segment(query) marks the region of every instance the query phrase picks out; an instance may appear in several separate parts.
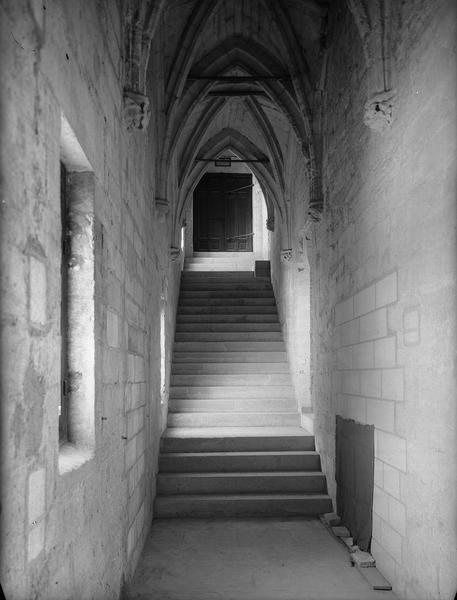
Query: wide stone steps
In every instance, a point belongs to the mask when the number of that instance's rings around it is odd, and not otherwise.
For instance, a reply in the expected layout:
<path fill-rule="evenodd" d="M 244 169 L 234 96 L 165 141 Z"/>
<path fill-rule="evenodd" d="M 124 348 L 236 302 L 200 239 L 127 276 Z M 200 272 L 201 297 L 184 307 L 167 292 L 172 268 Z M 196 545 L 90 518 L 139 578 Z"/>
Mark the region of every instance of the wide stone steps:
<path fill-rule="evenodd" d="M 163 494 L 231 494 L 235 489 L 239 494 L 280 493 L 326 493 L 326 483 L 325 476 L 320 472 L 293 471 L 257 472 L 236 472 L 222 473 L 217 471 L 206 473 L 160 473 L 158 477 L 158 493 Z"/>
<path fill-rule="evenodd" d="M 241 279 L 248 279 L 254 277 L 254 272 L 250 270 L 242 271 L 231 271 L 225 270 L 221 273 L 215 272 L 214 270 L 206 271 L 203 270 L 196 273 L 192 272 L 187 272 L 186 268 L 182 273 L 181 280 L 193 279 L 197 277 L 210 278 L 214 277 L 218 280 L 230 278 Z M 205 263 L 205 259 L 198 258 L 193 260 L 192 263 L 187 259 L 187 264 L 199 264 L 204 265 Z M 220 262 L 224 262 L 226 266 L 231 260 L 226 260 L 224 261 L 217 261 Z"/>
<path fill-rule="evenodd" d="M 208 375 L 213 374 L 253 374 L 264 373 L 268 374 L 279 373 L 290 373 L 287 362 L 257 363 L 200 363 L 180 363 L 174 362 L 172 365 L 172 375 L 185 374 L 195 374 L 199 373 Z"/>
<path fill-rule="evenodd" d="M 241 427 L 246 425 L 258 427 L 267 427 L 276 426 L 280 427 L 289 426 L 293 427 L 300 425 L 300 418 L 296 410 L 289 412 L 242 412 L 234 413 L 225 411 L 199 412 L 192 412 L 170 413 L 169 411 L 167 422 L 168 427 L 225 427 L 229 426 L 234 427 Z"/>
<path fill-rule="evenodd" d="M 224 273 L 212 273 L 208 262 L 221 259 L 220 253 L 215 257 L 197 256 L 198 263 L 187 261 L 185 268 L 199 268 L 201 272 L 184 271 L 181 284 L 169 392 L 167 428 L 162 438 L 154 516 L 161 518 L 204 517 L 312 516 L 332 510 L 332 503 L 326 492 L 326 480 L 320 469 L 320 458 L 314 447 L 314 437 L 300 427 L 300 417 L 293 389 L 272 287 L 269 279 L 255 278 L 253 273 L 233 273 L 234 266 L 240 255 L 224 256 Z"/>
<path fill-rule="evenodd" d="M 197 272 L 188 273 L 184 270 L 181 277 L 181 282 L 184 283 L 188 281 L 201 281 L 203 280 L 208 281 L 223 282 L 236 280 L 237 281 L 254 281 L 259 278 L 254 279 L 254 271 L 225 271 L 222 273 L 211 271 L 205 272 L 200 270 Z"/>
<path fill-rule="evenodd" d="M 282 337 L 281 332 L 254 332 L 250 331 L 242 332 L 185 332 L 177 331 L 175 334 L 175 342 L 190 341 L 264 341 L 273 342 L 282 341 Z"/>
<path fill-rule="evenodd" d="M 294 450 L 290 451 L 212 452 L 197 452 L 165 453 L 160 455 L 159 464 L 160 472 L 225 472 L 249 472 L 266 471 L 270 472 L 281 471 L 313 471 L 320 472 L 320 455 L 315 451 Z"/>
<path fill-rule="evenodd" d="M 277 494 L 207 495 L 166 495 L 157 497 L 155 508 L 156 516 L 160 518 L 177 518 L 252 517 L 268 517 L 315 516 L 320 513 L 332 511 L 332 502 L 328 495 L 322 494 L 306 494 Z"/>
<path fill-rule="evenodd" d="M 180 310 L 186 306 L 222 306 L 226 307 L 231 306 L 253 306 L 257 305 L 264 306 L 276 306 L 275 304 L 274 295 L 265 297 L 241 298 L 198 298 L 198 299 L 191 297 L 181 299 L 177 310 Z"/>
<path fill-rule="evenodd" d="M 243 412 L 247 413 L 266 412 L 293 412 L 297 410 L 297 404 L 295 399 L 287 398 L 227 398 L 222 398 L 201 399 L 191 398 L 182 398 L 178 399 L 174 398 L 169 400 L 169 411 L 174 413 L 178 412 Z"/>
<path fill-rule="evenodd" d="M 284 385 L 284 384 L 264 386 L 254 385 L 228 385 L 171 385 L 169 394 L 170 398 L 205 398 L 209 399 L 214 398 L 293 398 L 293 390 L 291 385 Z"/>
<path fill-rule="evenodd" d="M 189 429 L 183 428 L 170 428 L 165 431 L 161 440 L 161 447 L 163 453 L 200 452 L 241 452 L 248 453 L 254 451 L 262 452 L 301 451 L 315 451 L 314 437 L 300 427 L 279 427 L 261 428 L 245 427 L 221 427 L 216 430 L 212 428 Z"/>
<path fill-rule="evenodd" d="M 211 351 L 175 351 L 173 354 L 173 363 L 216 363 L 220 362 L 225 363 L 232 363 L 249 362 L 253 363 L 266 362 L 287 362 L 287 353 L 284 351 L 277 352 L 266 351 L 262 352 L 236 351 L 217 352 Z"/>
<path fill-rule="evenodd" d="M 198 353 L 205 352 L 210 352 L 214 353 L 221 352 L 225 353 L 242 352 L 262 353 L 265 352 L 285 352 L 286 349 L 283 341 L 196 341 L 188 342 L 175 342 L 174 347 L 175 353 L 182 352 L 194 352 Z"/>
<path fill-rule="evenodd" d="M 244 386 L 249 387 L 260 387 L 258 394 L 264 397 L 267 390 L 263 390 L 263 386 L 273 387 L 280 386 L 286 390 L 288 394 L 293 392 L 290 383 L 290 377 L 289 373 L 260 374 L 250 373 L 224 374 L 187 374 L 172 374 L 172 388 L 179 386 L 217 387 L 230 386 L 237 386 L 236 389 L 243 389 Z M 224 389 L 225 396 L 227 393 Z"/>
<path fill-rule="evenodd" d="M 214 251 L 194 251 L 192 258 L 195 259 L 205 259 L 206 263 L 209 263 L 208 259 L 215 258 L 220 258 L 225 260 L 229 260 L 234 258 L 237 259 L 241 256 L 241 257 L 246 256 L 253 254 L 252 252 L 225 251 L 226 252 Z"/>
<path fill-rule="evenodd" d="M 268 305 L 264 306 L 260 305 L 252 306 L 247 305 L 231 306 L 204 306 L 206 305 L 193 306 L 181 305 L 179 309 L 180 315 L 189 314 L 229 314 L 233 315 L 242 314 L 277 314 L 276 306 L 272 305 Z"/>
<path fill-rule="evenodd" d="M 223 298 L 221 299 L 230 298 L 241 298 L 245 299 L 250 298 L 267 298 L 269 299 L 274 297 L 271 289 L 258 289 L 246 290 L 229 288 L 231 289 L 217 289 L 209 290 L 202 287 L 202 289 L 182 290 L 180 294 L 180 302 L 188 299 L 207 298 L 214 299 Z"/>
<path fill-rule="evenodd" d="M 207 323 L 238 323 L 242 322 L 249 323 L 254 323 L 277 322 L 278 318 L 277 314 L 249 314 L 245 313 L 241 314 L 221 314 L 209 313 L 207 314 L 191 314 L 193 315 L 185 314 L 178 314 L 177 319 L 177 323 L 198 323 L 196 322 Z"/>
<path fill-rule="evenodd" d="M 195 254 L 191 257 L 185 259 L 184 267 L 186 275 L 190 273 L 194 274 L 200 271 L 207 273 L 210 272 L 218 272 L 217 275 L 227 272 L 254 272 L 255 260 L 253 252 L 237 252 L 229 253 L 213 252 L 215 253 Z"/>
<path fill-rule="evenodd" d="M 236 280 L 232 281 L 218 282 L 214 280 L 206 281 L 196 278 L 196 279 L 183 282 L 182 287 L 182 291 L 220 291 L 224 290 L 229 291 L 242 291 L 247 292 L 254 291 L 272 290 L 271 282 L 265 279 L 258 279 L 251 281 Z"/>
<path fill-rule="evenodd" d="M 233 323 L 177 323 L 176 328 L 176 333 L 187 332 L 231 332 L 235 331 L 246 332 L 255 332 L 259 331 L 270 332 L 270 331 L 281 332 L 281 330 L 279 322 L 259 323 L 239 323 L 235 322 Z"/>

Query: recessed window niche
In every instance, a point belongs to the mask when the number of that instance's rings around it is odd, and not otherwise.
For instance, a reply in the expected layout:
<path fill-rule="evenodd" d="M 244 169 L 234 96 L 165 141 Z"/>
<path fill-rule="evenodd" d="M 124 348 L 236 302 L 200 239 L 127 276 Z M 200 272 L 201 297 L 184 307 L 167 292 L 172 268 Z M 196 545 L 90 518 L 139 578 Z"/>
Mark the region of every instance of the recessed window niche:
<path fill-rule="evenodd" d="M 62 215 L 62 307 L 61 316 L 62 388 L 59 415 L 59 435 L 60 441 L 59 470 L 63 473 L 78 467 L 93 456 L 95 439 L 94 420 L 95 380 L 94 369 L 95 351 L 94 328 L 94 172 L 68 122 L 62 114 L 60 143 Z"/>

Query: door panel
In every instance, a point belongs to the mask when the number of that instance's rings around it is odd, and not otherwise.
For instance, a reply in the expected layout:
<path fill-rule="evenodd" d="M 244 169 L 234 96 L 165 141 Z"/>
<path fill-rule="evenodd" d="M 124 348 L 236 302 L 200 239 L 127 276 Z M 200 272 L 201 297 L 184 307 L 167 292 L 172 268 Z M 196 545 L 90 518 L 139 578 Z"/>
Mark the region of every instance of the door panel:
<path fill-rule="evenodd" d="M 196 188 L 194 194 L 194 251 L 233 251 L 248 252 L 252 251 L 252 236 L 245 235 L 252 233 L 252 176 L 248 174 L 217 174 L 207 173 L 202 179 Z"/>

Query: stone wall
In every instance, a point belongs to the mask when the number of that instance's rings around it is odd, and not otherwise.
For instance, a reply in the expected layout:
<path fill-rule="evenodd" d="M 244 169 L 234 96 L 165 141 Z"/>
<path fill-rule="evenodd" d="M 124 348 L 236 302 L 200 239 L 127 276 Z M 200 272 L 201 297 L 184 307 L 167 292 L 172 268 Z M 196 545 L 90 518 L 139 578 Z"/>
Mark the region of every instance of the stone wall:
<path fill-rule="evenodd" d="M 162 281 L 169 280 L 169 322 L 173 324 L 180 263 L 169 263 L 169 231 L 159 226 L 153 203 L 154 171 L 150 166 L 154 145 L 147 132 L 127 133 L 122 117 L 123 23 L 115 3 L 105 1 L 94 3 L 44 3 L 19 1 L 2 3 L 0 11 L 2 84 L 1 98 L 1 161 L 2 389 L 1 440 L 2 472 L 2 545 L 1 582 L 8 600 L 23 600 L 34 597 L 61 600 L 68 598 L 118 598 L 122 583 L 133 571 L 151 520 L 158 447 L 161 428 L 159 318 Z M 92 404 L 93 444 L 59 445 L 58 410 L 61 390 L 60 373 L 60 300 L 61 240 L 59 175 L 61 112 L 71 126 L 93 174 L 93 240 L 85 247 L 94 255 L 94 312 L 93 331 L 95 390 Z M 169 348 L 173 333 L 170 325 L 167 339 Z M 90 322 L 90 315 L 81 314 L 80 319 Z"/>
<path fill-rule="evenodd" d="M 456 115 L 456 3 L 444 0 L 437 2 L 406 2 L 394 7 L 390 35 L 392 86 L 395 90 L 391 125 L 381 133 L 364 125 L 364 104 L 370 93 L 374 60 L 367 65 L 361 40 L 352 15 L 341 1 L 331 10 L 328 68 L 324 93 L 324 177 L 325 207 L 323 221 L 315 228 L 309 247 L 311 259 L 313 404 L 316 409 L 316 435 L 331 493 L 335 495 L 334 471 L 335 451 L 335 414 L 375 425 L 375 477 L 372 551 L 382 572 L 391 581 L 399 598 L 437 599 L 454 597 L 457 588 L 456 563 L 457 535 L 455 517 L 457 502 L 456 417 L 455 402 L 456 388 L 454 354 L 456 338 Z"/>
<path fill-rule="evenodd" d="M 279 316 L 286 345 L 294 390 L 299 410 L 304 407 L 311 408 L 310 337 L 310 267 L 307 254 L 305 223 L 309 197 L 309 188 L 304 161 L 294 133 L 290 131 L 288 137 L 288 153 L 285 161 L 286 169 L 285 210 L 282 217 L 275 209 L 275 229 L 270 234 L 270 253 L 272 282 L 278 307 Z"/>

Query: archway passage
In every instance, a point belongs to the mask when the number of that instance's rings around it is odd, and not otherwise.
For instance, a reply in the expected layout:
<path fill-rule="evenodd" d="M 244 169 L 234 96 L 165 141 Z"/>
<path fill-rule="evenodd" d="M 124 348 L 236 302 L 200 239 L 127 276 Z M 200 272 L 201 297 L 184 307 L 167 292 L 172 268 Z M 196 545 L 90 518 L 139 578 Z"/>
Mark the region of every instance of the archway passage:
<path fill-rule="evenodd" d="M 252 252 L 253 247 L 252 190 L 252 175 L 237 173 L 206 173 L 194 191 L 194 225 L 193 238 L 195 251 L 228 252 Z"/>

